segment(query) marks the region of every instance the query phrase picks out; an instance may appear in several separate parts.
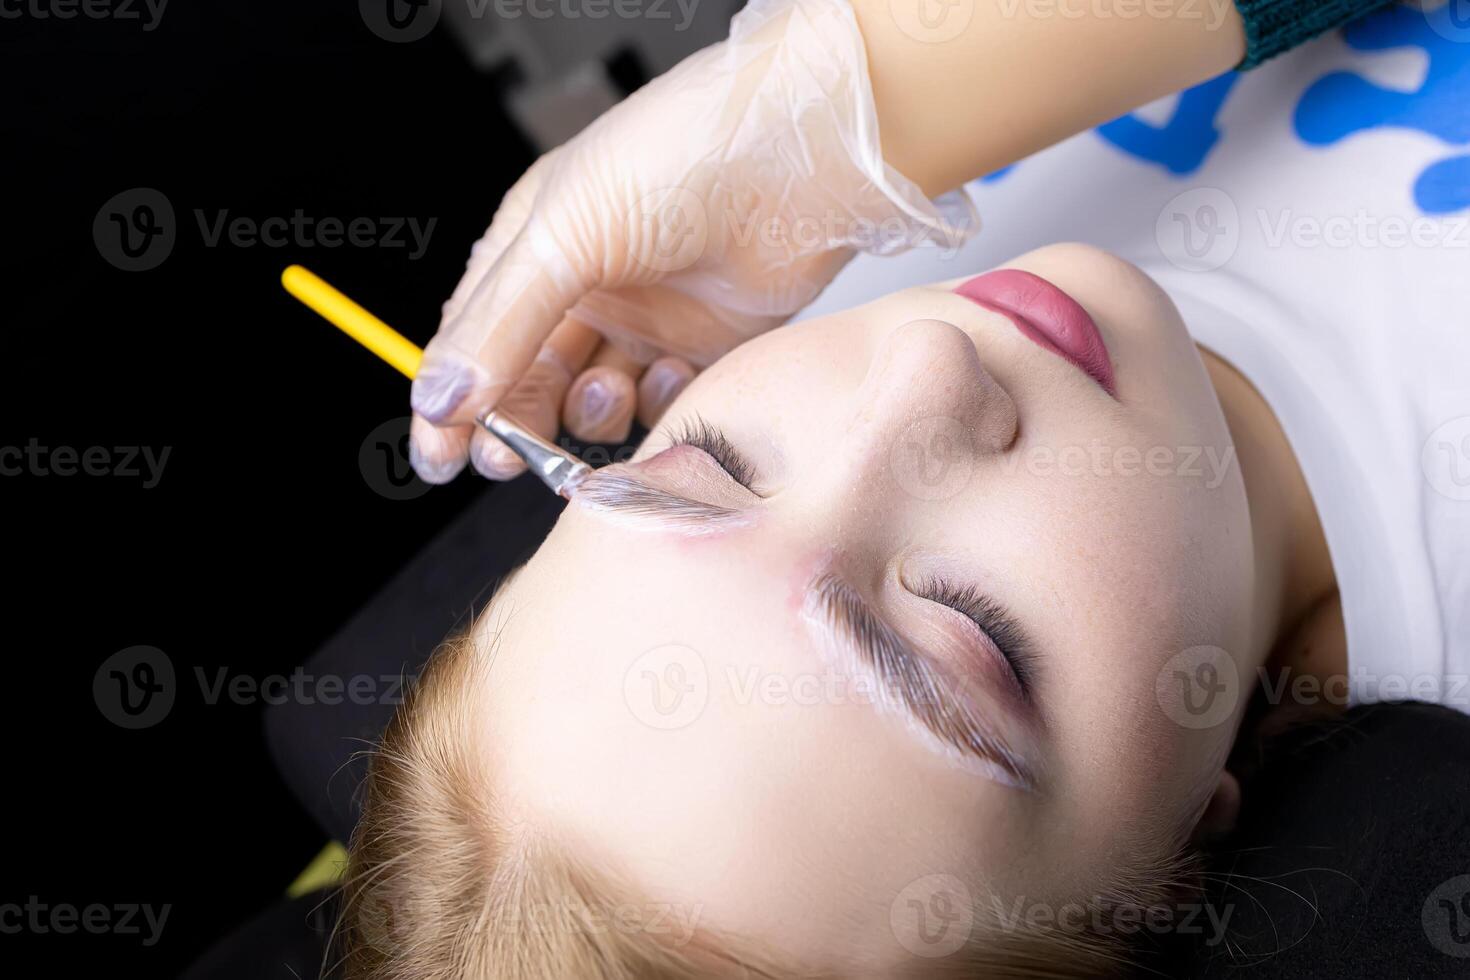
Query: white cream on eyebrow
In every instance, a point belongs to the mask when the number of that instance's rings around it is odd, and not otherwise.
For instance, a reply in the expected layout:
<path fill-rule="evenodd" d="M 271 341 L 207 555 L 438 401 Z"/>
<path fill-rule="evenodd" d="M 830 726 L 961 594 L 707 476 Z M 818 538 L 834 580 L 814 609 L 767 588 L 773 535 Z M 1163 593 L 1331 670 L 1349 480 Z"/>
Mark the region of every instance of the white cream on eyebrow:
<path fill-rule="evenodd" d="M 945 740 L 916 717 L 902 694 L 883 679 L 876 670 L 854 651 L 852 637 L 834 618 L 829 591 L 821 588 L 814 582 L 807 589 L 798 613 L 823 658 L 845 673 L 852 681 L 872 690 L 866 702 L 880 714 L 896 722 L 928 750 L 956 769 L 988 778 L 999 784 L 1022 791 L 1031 791 L 1034 787 L 1001 765 L 964 750 Z"/>
<path fill-rule="evenodd" d="M 743 512 L 719 505 L 688 499 L 674 493 L 660 489 L 618 472 L 598 471 L 587 478 L 577 489 L 575 503 L 614 517 L 630 518 L 641 524 L 652 523 L 688 534 L 711 534 L 750 524 L 750 517 Z"/>

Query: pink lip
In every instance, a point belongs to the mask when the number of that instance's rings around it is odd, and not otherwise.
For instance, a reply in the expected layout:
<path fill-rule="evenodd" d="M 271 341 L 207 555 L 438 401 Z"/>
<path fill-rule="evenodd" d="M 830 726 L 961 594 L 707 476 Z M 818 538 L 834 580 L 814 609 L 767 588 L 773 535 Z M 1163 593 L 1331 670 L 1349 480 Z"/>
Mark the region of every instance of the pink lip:
<path fill-rule="evenodd" d="M 971 279 L 957 287 L 953 292 L 1011 320 L 1023 335 L 1075 365 L 1116 398 L 1114 369 L 1101 334 L 1094 320 L 1076 300 L 1051 283 L 1031 273 L 1014 269 L 1000 269 Z"/>

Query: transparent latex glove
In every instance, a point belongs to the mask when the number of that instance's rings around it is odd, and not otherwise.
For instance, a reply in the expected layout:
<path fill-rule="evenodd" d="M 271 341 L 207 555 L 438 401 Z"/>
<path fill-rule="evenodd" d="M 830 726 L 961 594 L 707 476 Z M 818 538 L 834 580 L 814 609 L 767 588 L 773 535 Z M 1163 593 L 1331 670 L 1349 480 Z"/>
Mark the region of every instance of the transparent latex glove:
<path fill-rule="evenodd" d="M 978 217 L 962 191 L 933 200 L 883 162 L 862 37 L 847 0 L 753 0 L 733 21 L 729 39 L 696 53 L 603 115 L 574 139 L 540 158 L 510 191 L 471 257 L 412 386 L 411 458 L 420 476 L 431 482 L 449 481 L 469 459 L 482 475 L 504 479 L 522 471 L 518 459 L 473 421 L 498 404 L 550 439 L 563 421 L 577 438 L 612 443 L 626 438 L 633 417 L 650 424 L 698 370 L 746 339 L 778 325 L 813 299 L 858 249 L 886 255 L 923 243 L 955 248 L 978 227 Z"/>

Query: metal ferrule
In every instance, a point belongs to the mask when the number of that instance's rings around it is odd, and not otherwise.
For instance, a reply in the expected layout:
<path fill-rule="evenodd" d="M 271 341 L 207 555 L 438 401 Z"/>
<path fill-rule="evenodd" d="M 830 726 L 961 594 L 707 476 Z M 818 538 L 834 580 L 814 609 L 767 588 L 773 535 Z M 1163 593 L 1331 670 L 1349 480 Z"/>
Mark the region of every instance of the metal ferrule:
<path fill-rule="evenodd" d="M 517 420 L 499 411 L 491 410 L 482 421 L 483 426 L 515 452 L 546 485 L 560 496 L 570 500 L 576 488 L 593 470 L 589 465 L 533 433 Z"/>

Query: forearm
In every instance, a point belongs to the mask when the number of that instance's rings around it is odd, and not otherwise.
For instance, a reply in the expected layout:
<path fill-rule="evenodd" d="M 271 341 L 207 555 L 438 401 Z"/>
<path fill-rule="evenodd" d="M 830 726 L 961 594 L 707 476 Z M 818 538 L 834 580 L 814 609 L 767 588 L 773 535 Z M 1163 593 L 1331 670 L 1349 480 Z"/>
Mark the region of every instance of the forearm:
<path fill-rule="evenodd" d="M 885 160 L 933 196 L 1165 95 L 1209 79 L 1239 64 L 1246 52 L 1245 26 L 1232 0 L 962 0 L 950 7 L 938 7 L 939 0 L 851 0 L 865 41 Z M 919 21 L 920 4 L 929 4 L 935 16 Z M 965 10 L 972 11 L 967 25 L 953 33 Z"/>

